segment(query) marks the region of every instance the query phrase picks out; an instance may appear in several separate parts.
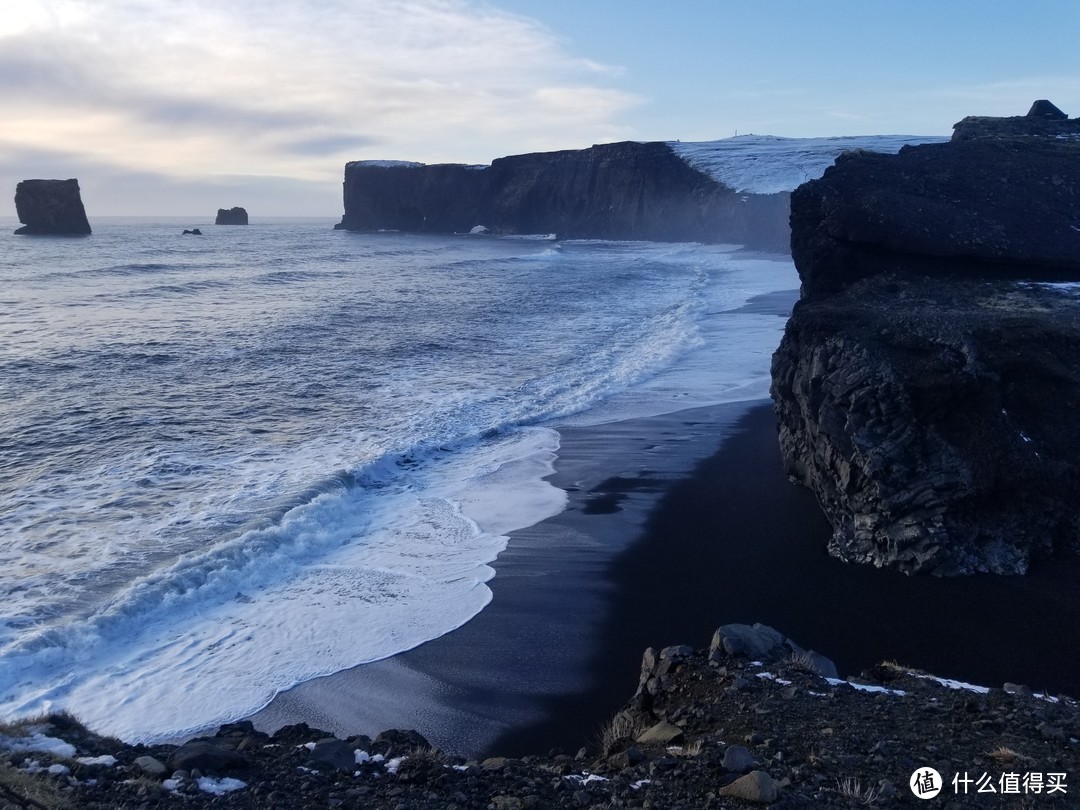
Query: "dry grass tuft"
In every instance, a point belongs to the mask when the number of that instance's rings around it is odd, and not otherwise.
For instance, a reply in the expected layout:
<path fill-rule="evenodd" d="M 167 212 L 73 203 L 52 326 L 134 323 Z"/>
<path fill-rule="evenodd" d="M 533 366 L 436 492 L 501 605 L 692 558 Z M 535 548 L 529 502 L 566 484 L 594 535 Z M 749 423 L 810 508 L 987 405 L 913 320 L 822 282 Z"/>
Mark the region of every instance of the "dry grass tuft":
<path fill-rule="evenodd" d="M 650 726 L 645 717 L 624 711 L 617 714 L 601 729 L 598 740 L 599 748 L 605 756 L 615 753 L 625 742 L 634 740 Z"/>
<path fill-rule="evenodd" d="M 1006 746 L 1002 745 L 986 753 L 998 766 L 1027 765 L 1033 764 L 1034 760 Z"/>
<path fill-rule="evenodd" d="M 785 661 L 786 668 L 792 671 L 820 675 L 820 671 L 813 658 L 808 652 L 796 653 L 798 652 L 792 652 Z"/>
<path fill-rule="evenodd" d="M 11 806 L 21 808 L 29 808 L 55 810 L 63 810 L 72 806 L 68 798 L 64 795 L 49 780 L 37 779 L 15 767 L 5 759 L 0 759 L 0 806 Z"/>
<path fill-rule="evenodd" d="M 851 778 L 846 778 L 837 782 L 837 789 L 841 796 L 851 801 L 861 805 L 868 806 L 878 798 L 879 792 L 878 788 L 874 787 L 863 788 L 859 779 Z"/>

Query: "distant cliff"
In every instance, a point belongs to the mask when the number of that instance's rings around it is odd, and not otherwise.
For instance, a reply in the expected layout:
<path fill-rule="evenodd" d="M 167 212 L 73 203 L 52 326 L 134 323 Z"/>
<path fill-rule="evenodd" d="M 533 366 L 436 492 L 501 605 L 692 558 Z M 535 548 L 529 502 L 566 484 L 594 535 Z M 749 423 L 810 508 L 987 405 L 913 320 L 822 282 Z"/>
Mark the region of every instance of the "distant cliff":
<path fill-rule="evenodd" d="M 773 360 L 773 392 L 783 453 L 792 476 L 814 490 L 834 529 L 829 551 L 845 560 L 940 574 L 1021 573 L 1034 558 L 1080 546 L 1080 516 L 1075 508 L 1080 485 L 1080 284 L 1047 284 L 1080 280 L 1080 121 L 1029 117 L 963 120 L 950 143 L 903 148 L 897 156 L 860 152 L 845 154 L 820 179 L 802 185 L 791 195 L 792 250 L 803 292 Z"/>
<path fill-rule="evenodd" d="M 484 167 L 365 161 L 346 164 L 344 186 L 344 216 L 337 228 L 362 231 L 395 230 L 424 233 L 465 233 L 481 225 L 496 234 L 555 233 L 562 238 L 594 238 L 632 240 L 723 242 L 743 244 L 757 249 L 788 252 L 788 194 L 739 194 L 686 164 L 667 144 L 624 142 L 577 150 L 519 155 L 499 159 Z"/>
<path fill-rule="evenodd" d="M 16 230 L 15 234 L 38 235 L 90 235 L 91 230 L 82 201 L 77 179 L 58 180 L 33 179 L 21 181 L 16 185 L 15 204 L 18 218 L 25 226 Z"/>

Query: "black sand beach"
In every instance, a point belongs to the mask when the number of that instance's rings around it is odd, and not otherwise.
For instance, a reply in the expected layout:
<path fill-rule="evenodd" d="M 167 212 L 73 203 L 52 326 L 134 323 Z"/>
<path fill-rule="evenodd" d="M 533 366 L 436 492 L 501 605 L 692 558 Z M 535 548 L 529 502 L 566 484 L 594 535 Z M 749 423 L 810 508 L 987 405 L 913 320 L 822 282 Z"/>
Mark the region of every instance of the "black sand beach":
<path fill-rule="evenodd" d="M 281 695 L 253 718 L 258 728 L 270 729 L 301 721 L 339 734 L 374 733 L 389 727 L 415 727 L 447 751 L 472 755 L 506 744 L 532 749 L 582 745 L 632 692 L 643 645 L 607 633 L 613 602 L 621 587 L 613 563 L 641 537 L 649 514 L 674 481 L 681 480 L 731 433 L 749 407 L 740 403 L 585 428 L 564 428 L 552 483 L 570 493 L 568 510 L 535 526 L 512 533 L 508 547 L 494 563 L 493 600 L 478 616 L 456 631 L 397 656 L 303 684 Z M 565 694 L 581 697 L 571 715 L 550 704 Z M 610 682 L 594 661 L 615 657 L 618 674 Z"/>
<path fill-rule="evenodd" d="M 263 730 L 301 721 L 338 733 L 374 733 L 388 727 L 415 727 L 444 749 L 457 753 L 518 755 L 560 747 L 570 751 L 593 740 L 601 725 L 632 695 L 643 648 L 682 643 L 701 644 L 719 623 L 761 621 L 832 657 L 845 676 L 886 659 L 987 686 L 1019 681 L 1039 690 L 1080 694 L 1080 609 L 1074 600 L 1080 569 L 1075 560 L 1043 563 L 1022 579 L 982 576 L 954 579 L 916 577 L 846 565 L 824 553 L 829 530 L 810 493 L 789 483 L 782 470 L 770 405 L 763 402 L 712 407 L 588 428 L 565 428 L 553 483 L 571 492 L 566 512 L 515 534 L 495 565 L 492 604 L 461 629 L 396 657 L 300 685 L 277 698 L 253 719 Z M 699 460 L 723 442 L 718 453 Z"/>

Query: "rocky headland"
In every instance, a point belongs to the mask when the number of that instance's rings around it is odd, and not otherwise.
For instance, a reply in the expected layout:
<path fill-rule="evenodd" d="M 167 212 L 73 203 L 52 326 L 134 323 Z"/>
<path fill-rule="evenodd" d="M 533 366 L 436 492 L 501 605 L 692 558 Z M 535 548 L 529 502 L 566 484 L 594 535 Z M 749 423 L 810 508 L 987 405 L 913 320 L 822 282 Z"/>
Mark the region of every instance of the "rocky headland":
<path fill-rule="evenodd" d="M 14 234 L 35 235 L 90 235 L 91 229 L 84 208 L 77 179 L 57 180 L 32 179 L 22 181 L 17 184 L 15 195 L 16 212 L 19 220 L 24 226 L 16 230 Z"/>
<path fill-rule="evenodd" d="M 237 206 L 230 209 L 218 209 L 215 220 L 215 225 L 248 225 L 248 212 L 242 207 Z"/>
<path fill-rule="evenodd" d="M 593 146 L 587 149 L 518 155 L 497 159 L 487 166 L 452 164 L 428 165 L 396 161 L 359 161 L 346 164 L 344 184 L 344 217 L 336 228 L 360 231 L 390 230 L 423 233 L 468 233 L 479 226 L 494 234 L 556 234 L 560 237 L 629 240 L 727 242 L 764 250 L 788 252 L 788 194 L 738 193 L 690 166 L 665 143 L 626 142 Z"/>
<path fill-rule="evenodd" d="M 1033 560 L 1080 546 L 1080 516 L 1075 509 L 1080 480 L 1080 287 L 1080 236 L 1080 120 L 1049 114 L 1038 103 L 1027 117 L 963 119 L 950 142 L 903 148 L 897 155 L 845 152 L 821 178 L 798 187 L 791 197 L 792 253 L 802 284 L 801 297 L 773 359 L 773 395 L 785 461 L 791 477 L 813 489 L 834 530 L 828 550 L 844 560 L 932 574 L 1024 573 Z"/>

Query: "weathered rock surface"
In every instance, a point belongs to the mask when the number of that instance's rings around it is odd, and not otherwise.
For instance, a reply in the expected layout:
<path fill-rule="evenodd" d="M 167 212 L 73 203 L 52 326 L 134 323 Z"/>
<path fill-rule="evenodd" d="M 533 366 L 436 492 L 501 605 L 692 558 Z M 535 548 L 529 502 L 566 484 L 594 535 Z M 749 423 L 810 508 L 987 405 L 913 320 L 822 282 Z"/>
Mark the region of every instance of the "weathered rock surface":
<path fill-rule="evenodd" d="M 1001 119 L 966 119 L 958 124 L 952 142 L 905 147 L 895 156 L 864 151 L 843 153 L 821 179 L 803 184 L 791 194 L 792 255 L 802 279 L 803 298 L 812 299 L 835 293 L 858 278 L 888 273 L 993 279 L 1080 280 L 1080 120 L 1052 121 L 1021 117 Z"/>
<path fill-rule="evenodd" d="M 424 233 L 467 233 L 480 222 L 493 233 L 516 234 L 554 233 L 563 238 L 593 238 L 668 241 L 732 242 L 762 249 L 788 252 L 788 194 L 738 194 L 688 165 L 667 144 L 626 142 L 594 146 L 588 149 L 511 156 L 495 160 L 490 166 L 477 167 L 454 164 L 428 165 L 395 162 L 363 161 L 346 164 L 344 187 L 344 215 L 339 229 L 364 231 L 395 230 Z"/>
<path fill-rule="evenodd" d="M 1075 286 L 1045 282 L 1080 281 L 1080 121 L 1022 116 L 1014 119 L 964 119 L 950 143 L 906 148 L 896 155 L 858 153 L 843 155 L 821 179 L 803 185 L 792 194 L 792 254 L 802 281 L 802 294 L 773 360 L 773 390 L 782 448 L 790 475 L 814 490 L 834 529 L 829 551 L 845 560 L 946 575 L 978 572 L 1023 573 L 1033 558 L 1080 544 L 1080 518 L 1075 509 L 1080 474 L 1080 303 Z"/>
<path fill-rule="evenodd" d="M 91 230 L 82 201 L 77 179 L 59 180 L 32 179 L 19 182 L 16 187 L 15 204 L 18 218 L 25 226 L 16 230 L 15 234 L 40 235 L 90 235 Z"/>
<path fill-rule="evenodd" d="M 248 225 L 248 212 L 242 207 L 234 207 L 230 209 L 218 209 L 215 221 L 215 225 Z"/>

